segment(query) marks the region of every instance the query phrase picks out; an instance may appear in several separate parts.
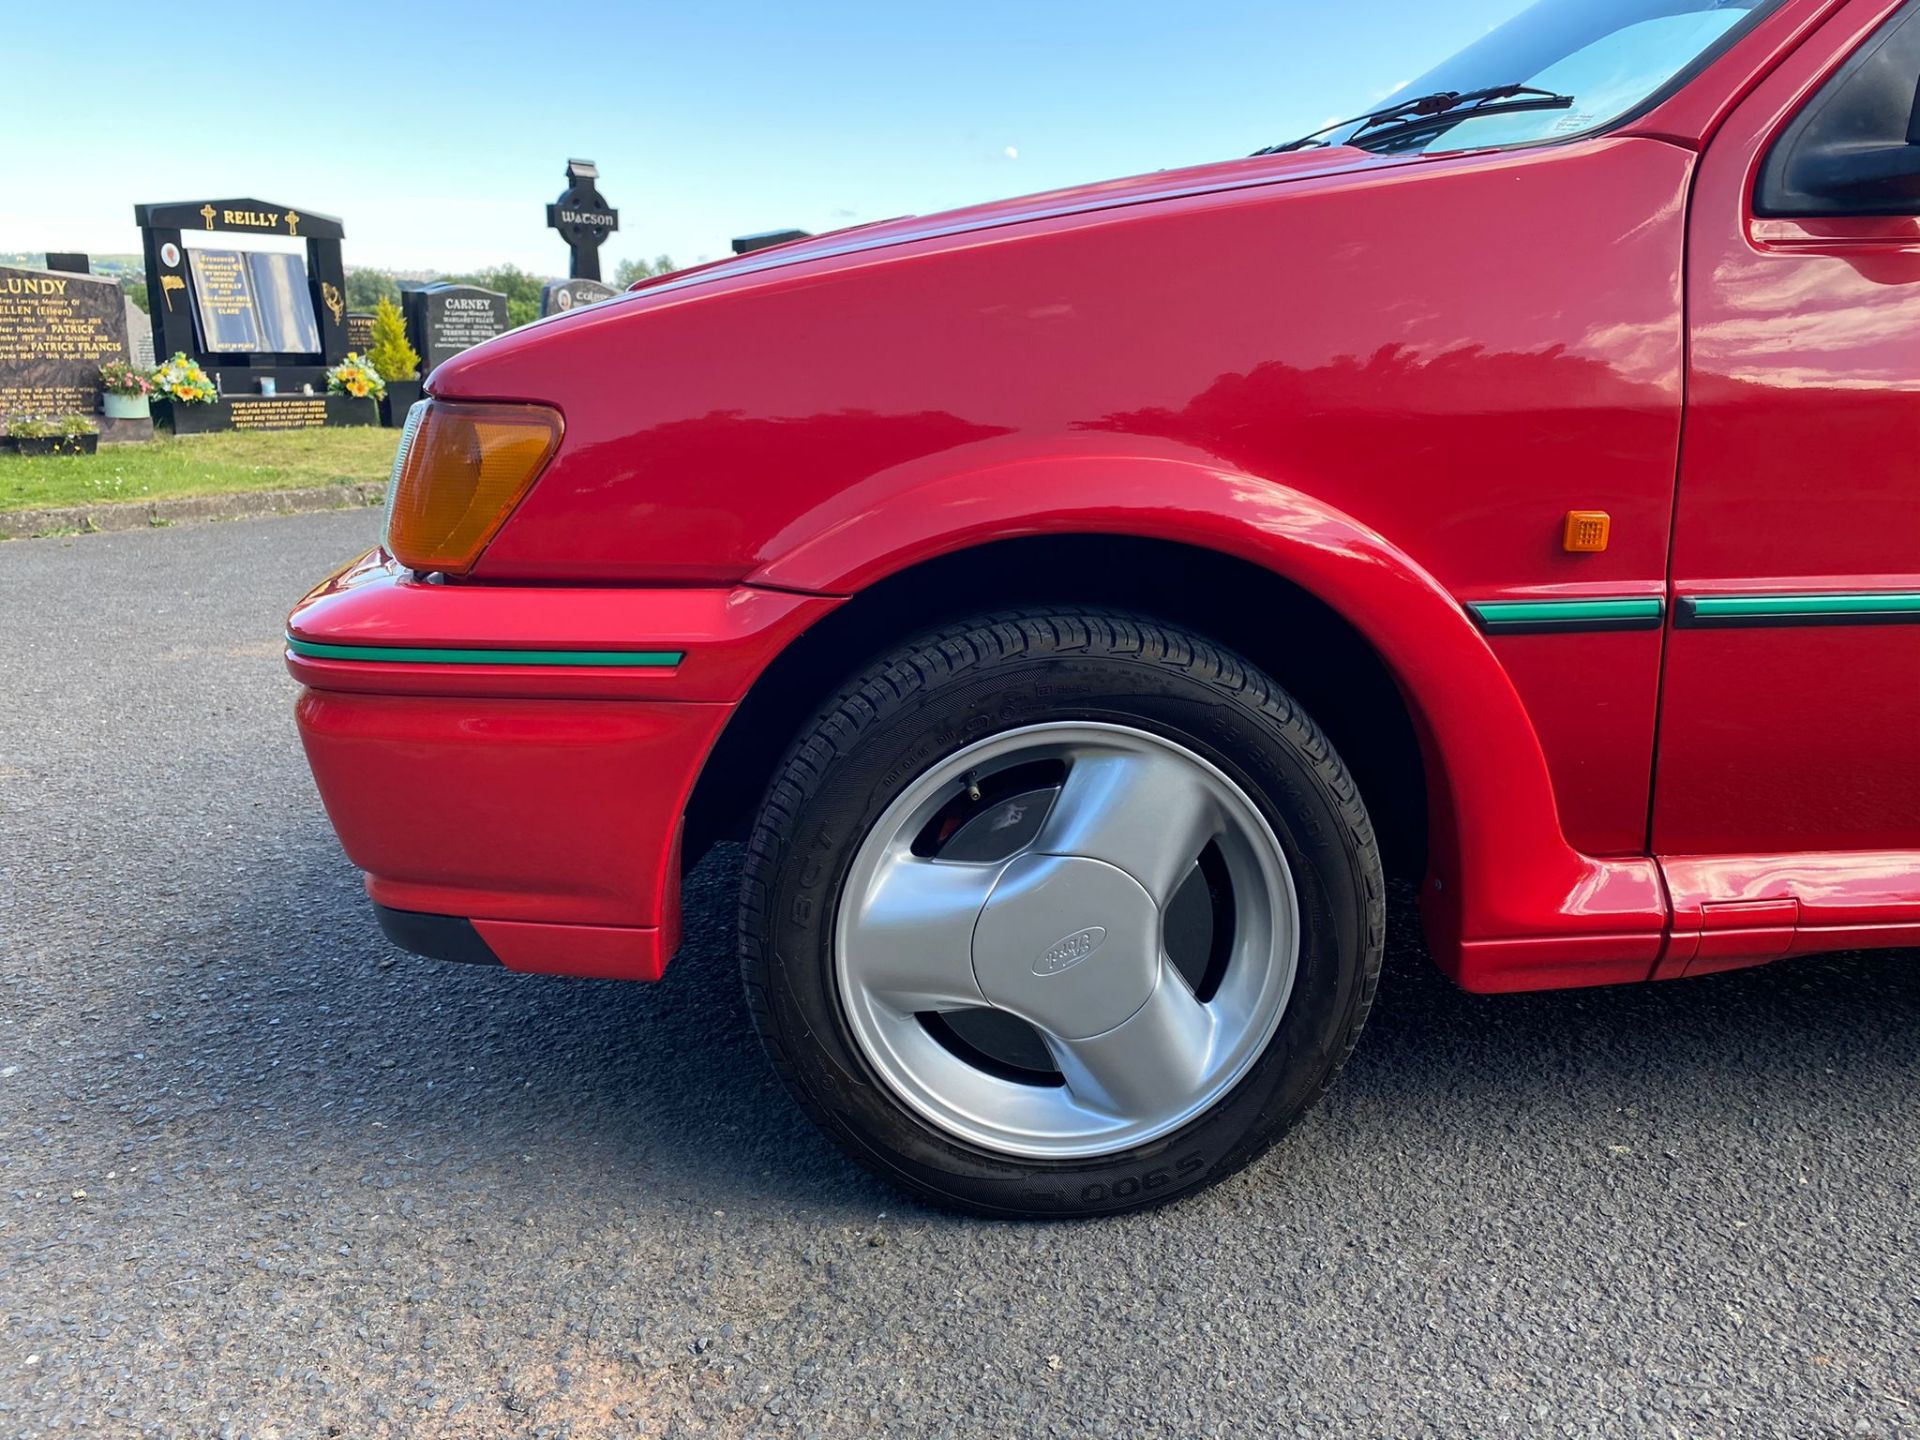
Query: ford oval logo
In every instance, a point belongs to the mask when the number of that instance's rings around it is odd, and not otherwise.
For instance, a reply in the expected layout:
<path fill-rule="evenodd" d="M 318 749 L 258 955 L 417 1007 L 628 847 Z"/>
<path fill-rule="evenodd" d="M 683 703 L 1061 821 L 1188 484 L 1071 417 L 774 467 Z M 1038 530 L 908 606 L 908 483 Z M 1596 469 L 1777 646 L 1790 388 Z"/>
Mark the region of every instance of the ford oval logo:
<path fill-rule="evenodd" d="M 1041 956 L 1032 967 L 1032 974 L 1042 977 L 1057 975 L 1080 964 L 1091 957 L 1104 943 L 1106 932 L 1103 927 L 1094 926 L 1079 931 L 1061 940 Z"/>

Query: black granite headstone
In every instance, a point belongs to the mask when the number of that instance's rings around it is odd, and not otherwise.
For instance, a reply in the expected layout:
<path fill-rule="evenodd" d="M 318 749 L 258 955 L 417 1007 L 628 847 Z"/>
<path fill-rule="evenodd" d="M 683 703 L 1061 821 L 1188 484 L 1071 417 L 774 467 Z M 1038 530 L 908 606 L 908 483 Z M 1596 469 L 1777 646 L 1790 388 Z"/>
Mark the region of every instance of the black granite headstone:
<path fill-rule="evenodd" d="M 803 239 L 811 238 L 811 232 L 797 229 L 782 229 L 735 237 L 731 242 L 731 248 L 737 256 Z"/>
<path fill-rule="evenodd" d="M 403 300 L 412 345 L 421 357 L 421 370 L 423 378 L 446 359 L 509 329 L 506 295 L 472 286 L 442 282 L 405 292 Z"/>
<path fill-rule="evenodd" d="M 568 187 L 554 204 L 547 206 L 548 226 L 557 230 L 572 252 L 570 276 L 576 279 L 600 280 L 599 248 L 619 226 L 618 212 L 609 207 L 596 187 L 598 173 L 593 161 L 569 160 L 567 168 Z"/>
<path fill-rule="evenodd" d="M 162 359 L 183 351 L 209 371 L 225 397 L 254 395 L 271 385 L 279 398 L 323 393 L 328 369 L 346 355 L 346 284 L 342 256 L 343 226 L 339 219 L 249 197 L 136 205 L 149 297 L 148 324 L 156 352 Z M 222 250 L 221 235 L 279 238 L 291 246 Z M 223 405 L 199 407 L 200 412 L 217 412 L 218 429 L 240 423 Z M 173 407 L 177 432 L 193 408 Z M 197 256 L 224 253 L 232 258 L 209 265 Z M 367 423 L 336 415 L 329 406 L 329 423 Z M 254 263 L 259 255 L 282 257 Z M 188 237 L 208 245 L 203 252 Z"/>
<path fill-rule="evenodd" d="M 99 409 L 98 367 L 110 361 L 128 360 L 124 296 L 114 279 L 0 266 L 0 420 L 21 416 L 92 415 Z"/>
<path fill-rule="evenodd" d="M 563 313 L 597 303 L 623 293 L 616 288 L 597 280 L 575 279 L 550 282 L 543 287 L 540 312 L 542 316 Z"/>

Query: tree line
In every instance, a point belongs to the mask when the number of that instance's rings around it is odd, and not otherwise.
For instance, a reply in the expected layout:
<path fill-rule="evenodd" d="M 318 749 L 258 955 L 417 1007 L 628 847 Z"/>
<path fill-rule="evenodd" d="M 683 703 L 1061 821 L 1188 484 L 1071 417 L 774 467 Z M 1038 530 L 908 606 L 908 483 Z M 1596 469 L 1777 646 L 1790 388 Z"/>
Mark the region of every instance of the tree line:
<path fill-rule="evenodd" d="M 504 294 L 507 298 L 509 323 L 517 327 L 538 318 L 542 289 L 551 277 L 538 276 L 509 263 L 476 271 L 436 277 L 448 282 L 475 286 Z M 394 277 L 374 270 L 349 268 L 346 275 L 348 307 L 355 311 L 372 312 L 383 298 L 398 304 L 403 286 Z M 661 255 L 652 260 L 632 259 L 620 261 L 610 282 L 623 289 L 639 280 L 671 271 L 676 268 L 669 256 Z"/>

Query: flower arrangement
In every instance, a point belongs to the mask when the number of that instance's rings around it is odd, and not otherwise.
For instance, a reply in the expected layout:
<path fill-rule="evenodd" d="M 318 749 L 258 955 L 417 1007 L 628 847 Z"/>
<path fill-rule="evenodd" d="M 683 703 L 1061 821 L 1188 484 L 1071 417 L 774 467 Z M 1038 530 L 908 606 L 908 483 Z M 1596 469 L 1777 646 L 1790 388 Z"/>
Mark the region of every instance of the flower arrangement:
<path fill-rule="evenodd" d="M 113 361 L 101 367 L 99 373 L 101 388 L 105 394 L 137 399 L 150 397 L 154 389 L 152 372 L 137 368 L 125 362 Z"/>
<path fill-rule="evenodd" d="M 93 454 L 98 442 L 98 428 L 85 416 L 75 414 L 49 418 L 14 418 L 4 425 L 4 435 L 22 456 L 52 456 Z"/>
<path fill-rule="evenodd" d="M 327 371 L 328 393 L 349 395 L 354 398 L 381 398 L 385 392 L 385 383 L 380 373 L 367 359 L 356 352 L 349 352 L 343 361 Z"/>
<path fill-rule="evenodd" d="M 202 367 L 182 352 L 177 353 L 153 372 L 152 381 L 154 392 L 177 403 L 196 404 L 211 404 L 218 398 L 215 386 Z"/>

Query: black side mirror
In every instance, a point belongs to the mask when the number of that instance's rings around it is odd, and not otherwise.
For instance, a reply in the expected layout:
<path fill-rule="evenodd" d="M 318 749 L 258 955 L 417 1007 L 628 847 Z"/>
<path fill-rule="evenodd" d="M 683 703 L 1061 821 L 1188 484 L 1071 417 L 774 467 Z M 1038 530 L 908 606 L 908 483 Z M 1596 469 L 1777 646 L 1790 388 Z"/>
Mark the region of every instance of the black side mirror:
<path fill-rule="evenodd" d="M 1904 139 L 1890 144 L 1887 140 L 1848 140 L 1837 137 L 1824 146 L 1817 146 L 1809 157 L 1814 191 L 1836 200 L 1868 205 L 1891 202 L 1920 200 L 1920 87 L 1916 88 L 1909 111 Z"/>
<path fill-rule="evenodd" d="M 1920 201 L 1920 143 L 1911 140 L 1897 145 L 1869 143 L 1832 147 L 1811 158 L 1807 189 L 1835 201 L 1870 206 L 1906 201 Z"/>
<path fill-rule="evenodd" d="M 1766 159 L 1755 191 L 1757 214 L 1785 216 L 1920 216 L 1920 6 L 1904 6 L 1804 107 Z"/>

